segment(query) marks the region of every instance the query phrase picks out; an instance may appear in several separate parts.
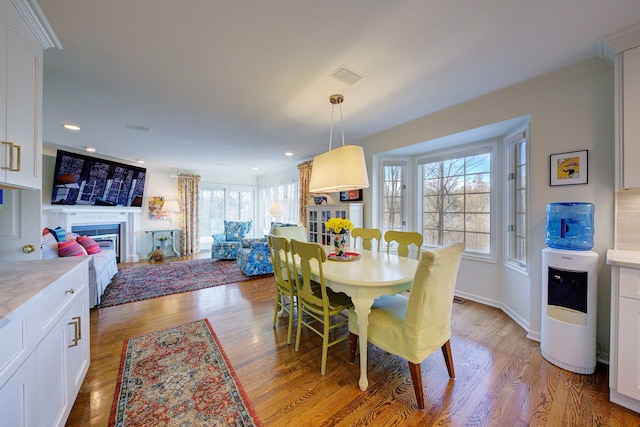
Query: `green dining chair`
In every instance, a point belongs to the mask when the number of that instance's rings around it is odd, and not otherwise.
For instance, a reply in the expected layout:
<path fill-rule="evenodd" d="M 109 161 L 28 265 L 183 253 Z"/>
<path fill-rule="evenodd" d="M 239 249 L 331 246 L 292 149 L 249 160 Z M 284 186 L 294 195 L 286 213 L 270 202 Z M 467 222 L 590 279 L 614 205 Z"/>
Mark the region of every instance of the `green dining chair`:
<path fill-rule="evenodd" d="M 293 257 L 299 257 L 299 263 L 294 263 L 295 269 L 296 287 L 298 299 L 298 318 L 295 351 L 299 350 L 302 326 L 307 327 L 323 339 L 322 348 L 321 375 L 325 375 L 328 348 L 348 339 L 348 334 L 331 338 L 331 332 L 347 324 L 347 316 L 342 312 L 352 306 L 351 299 L 343 293 L 336 293 L 326 286 L 323 271 L 323 264 L 326 260 L 326 254 L 322 246 L 316 243 L 302 242 L 292 239 L 291 244 Z M 311 279 L 311 262 L 318 264 L 318 282 Z"/>
<path fill-rule="evenodd" d="M 402 231 L 390 230 L 385 233 L 384 238 L 387 243 L 387 253 L 389 253 L 391 245 L 394 241 L 398 246 L 397 251 L 399 256 L 407 257 L 409 253 L 409 246 L 413 244 L 417 246 L 417 254 L 416 259 L 420 258 L 421 247 L 423 243 L 423 235 L 417 232 L 408 232 Z"/>
<path fill-rule="evenodd" d="M 294 317 L 297 308 L 296 289 L 295 280 L 292 275 L 290 264 L 291 259 L 290 254 L 290 246 L 289 242 L 286 238 L 269 235 L 268 240 L 276 286 L 276 295 L 273 322 L 274 327 L 276 326 L 278 314 L 286 312 L 288 316 L 288 321 L 287 344 L 290 344 Z"/>
<path fill-rule="evenodd" d="M 351 235 L 354 240 L 354 245 L 357 249 L 357 238 L 361 238 L 362 242 L 362 248 L 366 250 L 372 250 L 373 244 L 373 240 L 375 240 L 378 252 L 380 249 L 380 244 L 382 237 L 381 231 L 379 229 L 369 228 L 353 228 L 351 231 Z"/>
<path fill-rule="evenodd" d="M 417 267 L 409 296 L 398 294 L 393 296 L 385 295 L 375 300 L 368 318 L 367 341 L 387 352 L 407 360 L 419 409 L 425 409 L 424 394 L 420 369 L 420 363 L 438 349 L 442 351 L 450 379 L 455 379 L 455 374 L 450 342 L 451 333 L 450 322 L 457 273 L 464 247 L 462 243 L 423 252 Z M 358 337 L 358 325 L 356 312 L 352 307 L 349 312 L 350 348 L 350 362 L 355 362 Z"/>

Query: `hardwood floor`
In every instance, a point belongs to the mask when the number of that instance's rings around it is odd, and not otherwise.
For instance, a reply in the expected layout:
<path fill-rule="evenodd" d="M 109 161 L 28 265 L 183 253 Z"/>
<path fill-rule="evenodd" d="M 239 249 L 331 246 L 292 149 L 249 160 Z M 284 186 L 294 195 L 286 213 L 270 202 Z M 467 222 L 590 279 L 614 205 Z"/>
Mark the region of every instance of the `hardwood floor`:
<path fill-rule="evenodd" d="M 427 426 L 438 425 L 463 426 L 640 426 L 640 415 L 608 401 L 607 366 L 599 364 L 594 375 L 578 375 L 558 368 L 541 358 L 539 344 L 526 338 L 525 331 L 499 310 L 468 301 L 454 304 L 451 342 L 456 374 L 456 380 L 449 380 L 441 352 L 436 352 L 421 364 L 427 409 L 418 411 L 406 362 L 369 345 L 369 388 L 365 393 L 358 389 L 359 365 L 349 363 L 349 342 L 345 342 L 329 349 L 326 376 L 320 376 L 321 342 L 316 334 L 304 332 L 299 353 L 286 343 L 287 321 L 279 318 L 276 329 L 272 326 L 275 286 L 272 276 L 249 281 L 91 311 L 91 365 L 66 426 L 106 426 L 109 418 L 125 338 L 201 319 L 208 318 L 259 417 L 265 426 Z"/>

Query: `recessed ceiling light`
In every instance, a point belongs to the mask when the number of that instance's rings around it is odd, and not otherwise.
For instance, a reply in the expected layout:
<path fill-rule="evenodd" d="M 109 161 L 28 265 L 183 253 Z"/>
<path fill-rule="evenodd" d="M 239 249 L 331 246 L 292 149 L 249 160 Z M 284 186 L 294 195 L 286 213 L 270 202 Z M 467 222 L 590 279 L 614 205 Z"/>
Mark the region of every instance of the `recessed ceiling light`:
<path fill-rule="evenodd" d="M 140 164 L 144 164 L 144 161 L 142 160 L 136 160 L 136 162 Z"/>
<path fill-rule="evenodd" d="M 285 154 L 284 152 L 285 156 L 293 156 L 293 153 L 291 152 L 285 152 Z"/>
<path fill-rule="evenodd" d="M 64 124 L 63 127 L 68 130 L 77 131 L 81 130 L 80 129 L 80 127 L 76 125 L 70 124 Z"/>
<path fill-rule="evenodd" d="M 95 152 L 96 150 L 95 148 L 91 147 L 85 147 L 85 150 L 88 152 Z"/>
<path fill-rule="evenodd" d="M 256 167 L 252 167 L 253 172 L 254 171 L 257 171 L 259 169 Z"/>

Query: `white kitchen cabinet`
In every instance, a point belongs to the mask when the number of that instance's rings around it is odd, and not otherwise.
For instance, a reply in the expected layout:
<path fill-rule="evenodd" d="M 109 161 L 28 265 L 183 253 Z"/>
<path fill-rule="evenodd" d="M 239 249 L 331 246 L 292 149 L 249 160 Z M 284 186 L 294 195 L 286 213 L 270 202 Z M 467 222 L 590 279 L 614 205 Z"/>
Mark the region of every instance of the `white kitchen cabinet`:
<path fill-rule="evenodd" d="M 617 63 L 620 68 L 617 87 L 619 100 L 617 105 L 620 110 L 618 116 L 618 126 L 621 127 L 619 153 L 621 182 L 620 189 L 640 188 L 640 170 L 637 166 L 637 160 L 640 156 L 640 46 L 620 53 Z"/>
<path fill-rule="evenodd" d="M 0 77 L 3 83 L 0 98 L 1 111 L 0 126 L 1 147 L 0 154 L 0 184 L 18 188 L 40 189 L 42 184 L 42 167 L 41 163 L 42 149 L 40 130 L 41 126 L 42 68 L 43 47 L 33 32 L 22 17 L 14 3 L 8 0 L 0 0 L 2 4 L 0 42 Z"/>
<path fill-rule="evenodd" d="M 23 426 L 64 426 L 88 369 L 90 361 L 88 269 L 88 259 L 83 257 L 18 263 L 0 268 L 0 306 L 4 308 L 18 300 L 24 301 L 0 318 L 0 380 L 0 425 Z M 11 422 L 3 424 L 8 418 Z M 11 402 L 10 407 L 4 402 Z"/>
<path fill-rule="evenodd" d="M 308 241 L 319 243 L 323 245 L 332 245 L 332 235 L 326 229 L 324 223 L 331 218 L 345 218 L 351 220 L 355 227 L 363 227 L 363 203 L 346 203 L 338 205 L 307 205 L 307 227 Z M 352 242 L 350 237 L 348 246 L 353 246 Z"/>
<path fill-rule="evenodd" d="M 640 252 L 620 250 L 607 250 L 607 261 L 611 266 L 611 316 L 609 368 L 610 401 L 640 413 Z"/>

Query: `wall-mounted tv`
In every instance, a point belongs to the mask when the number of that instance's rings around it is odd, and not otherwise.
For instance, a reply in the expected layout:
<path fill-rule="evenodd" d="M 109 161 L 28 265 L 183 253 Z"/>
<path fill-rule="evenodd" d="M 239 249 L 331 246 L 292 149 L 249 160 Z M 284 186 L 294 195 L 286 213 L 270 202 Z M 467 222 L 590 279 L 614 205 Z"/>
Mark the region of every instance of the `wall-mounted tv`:
<path fill-rule="evenodd" d="M 58 205 L 124 206 L 141 207 L 144 189 L 146 173 L 146 168 L 139 167 L 79 154 L 58 150 L 56 159 L 51 203 Z"/>

